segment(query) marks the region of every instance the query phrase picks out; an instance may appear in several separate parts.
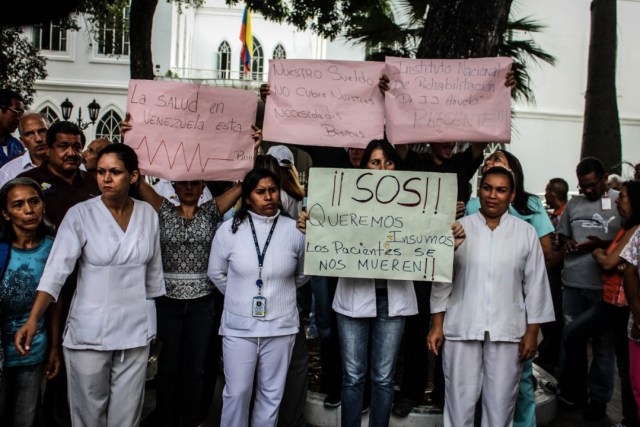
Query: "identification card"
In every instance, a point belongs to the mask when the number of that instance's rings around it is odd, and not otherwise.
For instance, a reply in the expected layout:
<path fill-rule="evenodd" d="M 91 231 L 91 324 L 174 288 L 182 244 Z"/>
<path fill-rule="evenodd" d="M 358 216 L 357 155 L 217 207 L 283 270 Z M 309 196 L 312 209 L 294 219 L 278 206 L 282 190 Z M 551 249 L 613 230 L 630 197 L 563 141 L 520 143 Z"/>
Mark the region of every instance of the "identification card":
<path fill-rule="evenodd" d="M 603 197 L 605 198 L 601 198 L 601 208 L 603 211 L 606 210 L 611 210 L 612 208 L 611 198 L 609 197 Z"/>
<path fill-rule="evenodd" d="M 252 309 L 252 313 L 253 317 L 265 317 L 266 311 L 266 300 L 267 299 L 262 296 L 258 295 L 258 296 L 253 297 Z"/>

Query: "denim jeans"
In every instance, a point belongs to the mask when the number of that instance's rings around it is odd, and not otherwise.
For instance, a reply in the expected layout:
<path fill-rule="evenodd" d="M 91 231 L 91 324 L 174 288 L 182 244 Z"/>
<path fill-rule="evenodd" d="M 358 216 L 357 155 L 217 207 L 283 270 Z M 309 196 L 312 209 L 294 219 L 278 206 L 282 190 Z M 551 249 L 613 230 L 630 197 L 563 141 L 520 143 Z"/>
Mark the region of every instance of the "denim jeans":
<path fill-rule="evenodd" d="M 31 427 L 35 420 L 37 404 L 40 397 L 41 385 L 44 373 L 44 364 L 40 363 L 35 365 L 21 366 L 4 369 L 0 385 L 0 424 L 18 427 Z"/>
<path fill-rule="evenodd" d="M 388 426 L 394 394 L 394 376 L 397 357 L 405 321 L 405 317 L 388 317 L 388 296 L 378 295 L 376 303 L 378 315 L 374 318 L 354 318 L 338 314 L 338 325 L 343 366 L 342 400 L 341 413 L 343 427 L 357 427 L 361 426 L 363 395 L 368 362 L 368 346 L 371 339 L 371 367 L 370 371 L 372 387 L 372 393 L 370 406 L 369 425 L 373 427 Z"/>
<path fill-rule="evenodd" d="M 164 297 L 156 299 L 158 323 L 158 334 L 162 347 L 158 361 L 157 388 L 157 405 L 159 416 L 159 424 L 170 426 L 179 425 L 180 414 L 184 415 L 182 425 L 189 427 L 197 425 L 202 417 L 204 381 L 204 366 L 207 349 L 213 337 L 214 311 L 214 301 L 213 294 L 193 300 L 181 300 Z"/>
<path fill-rule="evenodd" d="M 629 376 L 629 360 L 627 330 L 627 323 L 629 315 L 629 308 L 617 306 L 601 301 L 578 317 L 568 326 L 564 335 L 564 349 L 567 360 L 579 359 L 573 353 L 581 350 L 589 338 L 609 331 L 613 331 L 614 345 L 620 379 L 623 418 L 627 421 L 627 425 L 637 427 L 638 421 L 636 404 L 632 394 Z M 574 383 L 584 366 L 577 364 L 570 365 L 566 365 L 560 378 L 560 385 L 563 392 L 566 388 L 570 394 L 575 392 Z M 613 374 L 610 381 L 613 382 Z"/>
<path fill-rule="evenodd" d="M 573 340 L 568 344 L 568 337 L 580 335 L 580 331 L 589 330 L 593 324 L 603 321 L 601 312 L 593 308 L 599 305 L 602 300 L 602 291 L 563 287 L 563 313 L 565 326 L 563 333 L 563 348 L 561 354 L 561 365 L 559 381 L 562 393 L 571 400 L 584 401 L 587 397 L 591 400 L 606 403 L 611 399 L 613 392 L 615 368 L 615 359 L 613 341 L 613 335 L 611 331 L 595 334 L 592 339 L 592 348 L 593 358 L 590 368 L 588 364 L 586 345 L 586 340 Z"/>

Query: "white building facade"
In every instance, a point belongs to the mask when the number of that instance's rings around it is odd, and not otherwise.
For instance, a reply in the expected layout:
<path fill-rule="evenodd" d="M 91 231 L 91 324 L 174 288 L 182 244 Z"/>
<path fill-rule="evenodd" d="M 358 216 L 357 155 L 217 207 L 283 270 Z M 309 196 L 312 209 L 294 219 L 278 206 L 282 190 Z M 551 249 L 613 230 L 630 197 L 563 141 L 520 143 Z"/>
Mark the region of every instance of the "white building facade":
<path fill-rule="evenodd" d="M 579 161 L 586 82 L 590 25 L 590 0 L 553 1 L 549 0 L 515 2 L 511 12 L 514 18 L 529 16 L 548 26 L 534 36 L 537 43 L 557 58 L 557 66 L 531 64 L 530 72 L 537 103 L 533 105 L 515 104 L 512 141 L 508 149 L 521 159 L 527 180 L 526 187 L 529 192 L 542 192 L 549 178 L 563 177 L 575 188 L 575 165 Z M 241 71 L 240 57 L 241 45 L 239 37 L 243 6 L 229 7 L 222 0 L 209 0 L 202 8 L 184 8 L 181 15 L 173 3 L 158 2 L 153 25 L 152 50 L 156 77 L 161 78 L 176 78 L 201 83 L 257 90 L 260 84 L 268 79 L 268 60 L 274 58 L 363 60 L 365 48 L 340 41 L 330 42 L 307 31 L 296 30 L 289 26 L 267 21 L 257 14 L 252 14 L 252 28 L 254 40 L 254 54 L 251 74 L 246 78 Z M 118 124 L 125 116 L 127 93 L 130 73 L 128 35 L 121 29 L 101 27 L 102 42 L 96 43 L 86 30 L 55 35 L 52 28 L 37 32 L 27 27 L 25 34 L 33 39 L 47 58 L 48 77 L 36 84 L 37 93 L 30 109 L 45 112 L 53 120 L 62 119 L 61 103 L 67 98 L 75 105 L 71 120 L 76 120 L 80 106 L 83 120 L 88 120 L 87 105 L 95 99 L 101 107 L 97 122 L 87 127 L 85 131 L 88 141 L 100 135 L 119 141 Z M 618 62 L 617 85 L 622 138 L 623 160 L 635 163 L 640 162 L 640 100 L 635 96 L 640 90 L 635 76 L 640 65 L 640 0 L 619 0 L 618 5 Z M 86 21 L 79 17 L 78 24 L 83 28 Z M 623 174 L 630 177 L 631 169 L 623 169 Z"/>

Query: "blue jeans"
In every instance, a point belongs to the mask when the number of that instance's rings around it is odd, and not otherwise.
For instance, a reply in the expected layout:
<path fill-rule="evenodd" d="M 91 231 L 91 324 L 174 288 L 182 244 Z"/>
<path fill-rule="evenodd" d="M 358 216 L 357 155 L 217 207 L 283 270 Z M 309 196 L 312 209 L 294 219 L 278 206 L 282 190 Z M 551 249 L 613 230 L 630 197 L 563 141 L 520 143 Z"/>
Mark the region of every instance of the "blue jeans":
<path fill-rule="evenodd" d="M 371 367 L 370 371 L 372 387 L 372 393 L 370 405 L 369 426 L 375 427 L 382 426 L 388 426 L 394 394 L 394 376 L 397 357 L 405 321 L 405 317 L 388 317 L 388 297 L 380 295 L 376 299 L 377 313 L 376 318 L 354 318 L 339 314 L 337 316 L 343 367 L 342 402 L 341 409 L 342 427 L 361 427 L 362 408 L 369 342 L 371 339 Z"/>
<path fill-rule="evenodd" d="M 571 400 L 584 401 L 587 397 L 591 400 L 606 403 L 611 399 L 613 392 L 615 368 L 615 358 L 613 342 L 613 335 L 611 330 L 604 333 L 597 334 L 592 337 L 592 348 L 593 358 L 590 368 L 588 364 L 586 345 L 586 340 L 574 340 L 568 341 L 568 337 L 580 335 L 579 330 L 590 329 L 592 325 L 602 321 L 601 314 L 596 308 L 602 300 L 602 291 L 563 287 L 563 312 L 565 327 L 563 334 L 563 346 L 561 354 L 561 366 L 559 379 L 561 392 Z"/>
<path fill-rule="evenodd" d="M 180 415 L 183 415 L 183 426 L 188 427 L 198 425 L 203 415 L 204 367 L 207 349 L 213 337 L 214 311 L 215 311 L 213 294 L 201 298 L 181 300 L 161 296 L 156 301 L 158 324 L 158 337 L 162 346 L 158 362 L 157 387 L 157 409 L 159 413 L 159 425 L 174 426 L 179 424 Z"/>
<path fill-rule="evenodd" d="M 34 365 L 22 366 L 7 368 L 3 371 L 0 387 L 0 423 L 6 421 L 8 425 L 19 427 L 30 427 L 34 424 L 36 413 L 37 404 L 40 397 L 40 393 L 41 385 L 44 373 L 44 364 L 40 363 Z"/>

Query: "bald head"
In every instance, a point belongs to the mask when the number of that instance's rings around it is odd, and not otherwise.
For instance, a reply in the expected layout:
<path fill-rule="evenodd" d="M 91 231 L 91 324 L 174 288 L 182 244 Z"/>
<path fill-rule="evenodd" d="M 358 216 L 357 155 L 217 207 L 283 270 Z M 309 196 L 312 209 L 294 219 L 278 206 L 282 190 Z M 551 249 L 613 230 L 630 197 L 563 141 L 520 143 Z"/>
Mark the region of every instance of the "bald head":
<path fill-rule="evenodd" d="M 93 140 L 82 153 L 85 167 L 88 171 L 94 171 L 97 167 L 97 156 L 99 152 L 111 143 L 111 141 L 105 138 L 98 138 Z"/>

